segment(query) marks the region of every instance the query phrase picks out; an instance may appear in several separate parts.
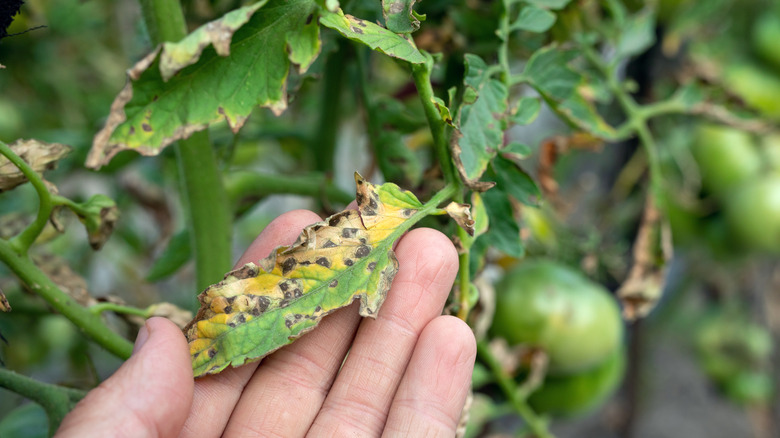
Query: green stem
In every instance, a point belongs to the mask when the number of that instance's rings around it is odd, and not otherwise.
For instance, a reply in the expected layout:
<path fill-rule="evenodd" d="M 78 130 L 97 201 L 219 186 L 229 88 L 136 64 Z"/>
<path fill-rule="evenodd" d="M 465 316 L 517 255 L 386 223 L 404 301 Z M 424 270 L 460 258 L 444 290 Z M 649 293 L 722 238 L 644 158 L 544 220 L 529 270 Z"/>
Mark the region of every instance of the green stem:
<path fill-rule="evenodd" d="M 190 220 L 190 233 L 196 266 L 196 287 L 201 290 L 220 280 L 231 267 L 231 210 L 218 167 L 214 151 L 209 141 L 207 132 L 201 131 L 184 140 L 180 141 L 175 148 Z"/>
<path fill-rule="evenodd" d="M 148 318 L 150 314 L 149 310 L 107 302 L 101 302 L 103 303 L 98 303 L 89 307 L 89 311 L 96 315 L 99 315 L 104 312 L 109 311 L 117 313 L 139 316 L 143 318 Z"/>
<path fill-rule="evenodd" d="M 509 51 L 508 47 L 510 32 L 509 16 L 511 7 L 511 2 L 508 0 L 503 0 L 503 6 L 501 14 L 499 18 L 499 25 L 497 33 L 501 41 L 498 50 L 498 62 L 501 69 L 501 79 L 504 84 L 509 86 L 511 79 L 509 60 Z"/>
<path fill-rule="evenodd" d="M 319 124 L 317 129 L 317 133 L 310 141 L 316 159 L 315 166 L 316 170 L 323 172 L 330 176 L 334 169 L 334 162 L 338 129 L 341 113 L 341 101 L 346 60 L 347 45 L 340 41 L 338 50 L 330 54 L 325 62 L 322 85 L 323 85 Z"/>
<path fill-rule="evenodd" d="M 39 404 L 46 412 L 49 419 L 49 434 L 53 435 L 64 417 L 71 409 L 74 404 L 85 396 L 86 392 L 78 390 L 59 386 L 38 381 L 3 368 L 0 368 L 0 386 L 23 396 Z"/>
<path fill-rule="evenodd" d="M 33 186 L 39 198 L 39 208 L 35 220 L 18 235 L 11 240 L 10 244 L 14 251 L 19 255 L 25 255 L 31 246 L 41 233 L 49 220 L 53 208 L 52 197 L 41 176 L 33 169 L 7 145 L 0 141 L 0 153 L 4 156 L 19 169 Z"/>
<path fill-rule="evenodd" d="M 454 184 L 460 189 L 460 181 L 455 171 L 445 133 L 445 128 L 446 124 L 442 118 L 441 115 L 434 102 L 434 92 L 430 81 L 431 67 L 428 62 L 418 64 L 413 64 L 412 67 L 413 78 L 430 128 L 434 143 L 436 154 L 442 170 L 446 183 Z"/>
<path fill-rule="evenodd" d="M 111 353 L 123 359 L 129 358 L 132 352 L 133 347 L 132 343 L 110 329 L 102 320 L 65 293 L 47 276 L 42 272 L 26 254 L 20 254 L 14 250 L 9 242 L 0 240 L 0 258 L 9 268 L 25 285 L 46 300 L 49 305 L 62 314 L 76 325 L 89 337 Z"/>
<path fill-rule="evenodd" d="M 486 342 L 481 341 L 477 343 L 477 354 L 479 359 L 489 368 L 499 387 L 515 410 L 526 423 L 528 427 L 537 438 L 554 438 L 554 436 L 549 432 L 546 421 L 539 417 L 520 396 L 517 385 L 512 378 L 504 370 L 500 362 L 491 352 Z"/>
<path fill-rule="evenodd" d="M 243 198 L 250 197 L 258 198 L 274 194 L 291 194 L 314 197 L 325 197 L 329 203 L 340 204 L 347 204 L 354 200 L 355 196 L 340 189 L 322 173 L 312 173 L 292 176 L 277 174 L 263 174 L 247 171 L 233 171 L 225 176 L 225 188 L 231 203 L 236 206 Z"/>
<path fill-rule="evenodd" d="M 200 131 L 181 141 L 176 146 L 177 160 L 179 164 L 184 198 L 188 207 L 192 243 L 196 264 L 196 285 L 198 289 L 204 289 L 209 285 L 219 280 L 231 268 L 231 223 L 232 219 L 216 157 L 210 142 L 207 131 Z M 145 23 L 153 43 L 158 44 L 169 41 L 178 41 L 184 38 L 187 32 L 185 19 L 179 0 L 140 0 Z"/>
<path fill-rule="evenodd" d="M 459 270 L 458 274 L 459 288 L 459 305 L 457 317 L 464 321 L 467 321 L 471 308 L 469 299 L 470 295 L 471 282 L 470 275 L 470 253 L 469 248 L 459 254 Z M 464 229 L 458 226 L 457 229 L 457 236 L 462 242 L 466 242 L 470 238 Z"/>

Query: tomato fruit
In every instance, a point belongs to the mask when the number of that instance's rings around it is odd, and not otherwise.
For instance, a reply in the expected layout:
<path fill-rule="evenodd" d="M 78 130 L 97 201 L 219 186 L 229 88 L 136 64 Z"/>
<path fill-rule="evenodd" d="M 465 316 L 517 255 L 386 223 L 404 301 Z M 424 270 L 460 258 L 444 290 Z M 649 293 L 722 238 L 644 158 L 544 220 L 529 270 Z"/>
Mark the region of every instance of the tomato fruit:
<path fill-rule="evenodd" d="M 780 76 L 753 64 L 736 64 L 727 68 L 724 77 L 724 83 L 728 89 L 740 96 L 748 105 L 758 110 L 764 114 L 775 119 L 780 119 Z"/>
<path fill-rule="evenodd" d="M 615 300 L 606 289 L 588 279 L 577 271 L 551 261 L 526 261 L 506 274 L 496 288 L 496 311 L 491 329 L 492 335 L 504 338 L 511 345 L 524 344 L 542 349 L 549 355 L 549 371 L 551 375 L 569 374 L 586 370 L 598 365 L 608 358 L 621 344 L 624 329 L 619 308 Z"/>
<path fill-rule="evenodd" d="M 618 348 L 601 364 L 590 370 L 572 375 L 560 376 L 548 376 L 541 387 L 529 397 L 528 402 L 536 412 L 565 417 L 588 413 L 604 403 L 618 388 L 624 377 L 626 360 L 624 348 Z"/>
<path fill-rule="evenodd" d="M 774 173 L 769 175 L 758 177 L 742 185 L 727 198 L 724 206 L 727 222 L 743 246 L 765 252 L 779 254 L 780 250 L 780 173 Z"/>
<path fill-rule="evenodd" d="M 755 176 L 761 168 L 761 163 L 757 148 L 749 134 L 743 131 L 721 125 L 701 124 L 696 131 L 692 147 L 692 152 L 698 165 L 704 187 L 714 195 L 724 195 L 735 187 Z"/>

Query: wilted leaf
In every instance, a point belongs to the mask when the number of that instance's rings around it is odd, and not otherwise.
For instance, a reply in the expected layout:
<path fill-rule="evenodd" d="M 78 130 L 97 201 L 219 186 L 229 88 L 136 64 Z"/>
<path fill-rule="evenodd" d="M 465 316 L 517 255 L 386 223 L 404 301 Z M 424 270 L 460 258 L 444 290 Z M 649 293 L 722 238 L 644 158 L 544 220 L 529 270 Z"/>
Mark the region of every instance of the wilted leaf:
<path fill-rule="evenodd" d="M 425 213 L 416 214 L 423 206 L 412 193 L 400 190 L 394 183 L 374 186 L 356 174 L 358 211 L 346 210 L 305 228 L 293 246 L 278 248 L 258 265 L 250 263 L 226 275 L 223 281 L 208 288 L 199 297 L 202 306 L 195 318 L 184 330 L 189 342 L 195 376 L 217 373 L 229 365 L 237 366 L 260 358 L 287 344 L 316 326 L 322 317 L 359 299 L 361 315 L 375 317 L 399 266 L 391 247 L 394 241 Z"/>
<path fill-rule="evenodd" d="M 470 236 L 474 236 L 474 226 L 475 222 L 471 215 L 469 204 L 461 204 L 456 202 L 452 202 L 445 207 L 445 210 L 451 218 L 453 218 L 460 227 L 467 231 Z"/>
<path fill-rule="evenodd" d="M 491 78 L 487 64 L 478 56 L 466 53 L 466 75 L 464 81 L 466 88 L 458 117 L 459 132 L 453 136 L 452 146 L 454 159 L 462 179 L 470 187 L 474 187 L 503 142 L 503 133 L 506 128 L 506 118 L 508 93 L 506 87 L 501 81 Z"/>
<path fill-rule="evenodd" d="M 320 51 L 319 27 L 316 17 L 318 7 L 314 0 L 270 0 L 261 7 L 253 5 L 238 9 L 228 22 L 220 21 L 205 25 L 180 43 L 166 44 L 162 54 L 159 48 L 128 71 L 129 81 L 114 101 L 105 127 L 96 135 L 87 162 L 87 167 L 98 168 L 107 163 L 119 151 L 130 149 L 145 155 L 156 155 L 164 147 L 224 119 L 235 133 L 242 127 L 254 107 L 264 106 L 279 114 L 287 108 L 286 84 L 291 63 L 297 64 L 300 71 L 306 71 Z M 231 35 L 212 36 L 208 30 L 209 26 L 220 28 Z M 211 43 L 226 56 L 220 56 L 216 50 L 204 50 Z M 249 20 L 239 28 L 241 21 L 250 15 Z M 165 76 L 175 73 L 167 82 Z"/>
<path fill-rule="evenodd" d="M 86 203 L 82 204 L 80 209 L 74 211 L 86 228 L 90 245 L 94 250 L 99 250 L 110 236 L 119 217 L 119 211 L 114 201 L 106 196 L 99 194 L 89 199 Z"/>
<path fill-rule="evenodd" d="M 336 30 L 344 36 L 354 41 L 360 42 L 381 53 L 415 64 L 423 63 L 426 59 L 413 43 L 399 35 L 374 23 L 350 15 L 346 15 L 340 10 L 336 13 L 323 12 L 320 23 L 329 28 Z"/>
<path fill-rule="evenodd" d="M 411 33 L 419 29 L 420 23 L 418 19 L 412 14 L 413 6 L 416 0 L 382 0 L 383 13 L 388 30 L 400 34 L 404 34 Z"/>
<path fill-rule="evenodd" d="M 86 280 L 72 269 L 64 258 L 55 255 L 43 253 L 35 256 L 33 260 L 37 267 L 60 288 L 65 293 L 82 305 L 86 307 L 93 305 L 96 301 L 89 293 Z"/>
<path fill-rule="evenodd" d="M 0 311 L 5 312 L 9 312 L 11 311 L 11 307 L 6 297 L 2 291 L 1 289 L 0 292 Z"/>
<path fill-rule="evenodd" d="M 587 101 L 579 91 L 584 84 L 584 78 L 568 65 L 580 54 L 575 50 L 566 50 L 551 46 L 540 49 L 533 54 L 529 60 L 522 75 L 523 79 L 536 89 L 552 109 L 578 128 L 589 132 L 601 138 L 612 139 L 616 137 L 615 130 L 602 119 L 592 102 Z"/>
<path fill-rule="evenodd" d="M 28 164 L 34 170 L 40 173 L 55 168 L 58 160 L 62 159 L 70 152 L 71 148 L 65 145 L 57 143 L 48 143 L 36 140 L 24 140 L 20 139 L 9 145 L 12 151 Z M 0 192 L 11 189 L 27 181 L 27 179 L 24 175 L 7 157 L 0 155 Z"/>
<path fill-rule="evenodd" d="M 192 312 L 182 309 L 172 303 L 164 302 L 150 305 L 147 309 L 149 317 L 156 316 L 165 317 L 181 328 L 184 328 L 193 318 Z"/>

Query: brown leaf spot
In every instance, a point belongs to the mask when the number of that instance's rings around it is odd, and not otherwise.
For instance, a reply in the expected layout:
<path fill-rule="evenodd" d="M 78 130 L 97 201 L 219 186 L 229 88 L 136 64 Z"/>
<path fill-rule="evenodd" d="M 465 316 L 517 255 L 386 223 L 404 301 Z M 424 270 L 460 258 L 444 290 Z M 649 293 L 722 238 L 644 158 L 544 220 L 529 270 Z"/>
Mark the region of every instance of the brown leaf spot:
<path fill-rule="evenodd" d="M 321 257 L 316 260 L 316 264 L 322 266 L 326 268 L 330 268 L 331 267 L 331 263 L 330 262 L 327 258 L 323 257 Z"/>
<path fill-rule="evenodd" d="M 367 266 L 367 270 L 370 272 L 372 272 L 375 268 L 377 264 L 376 262 L 370 262 Z"/>
<path fill-rule="evenodd" d="M 328 240 L 323 244 L 322 248 L 330 248 L 338 246 L 332 240 Z"/>
<path fill-rule="evenodd" d="M 308 25 L 310 24 L 313 19 L 314 15 L 315 14 L 309 14 L 306 20 L 305 24 Z"/>
<path fill-rule="evenodd" d="M 404 209 L 403 211 L 403 215 L 407 217 L 410 217 L 413 213 L 414 211 L 410 209 Z"/>
<path fill-rule="evenodd" d="M 347 238 L 351 238 L 355 236 L 357 234 L 358 230 L 355 228 L 344 228 L 342 231 L 342 237 Z"/>
<path fill-rule="evenodd" d="M 152 127 L 147 123 L 143 123 L 141 126 L 144 131 L 146 132 L 150 132 L 152 131 Z"/>
<path fill-rule="evenodd" d="M 295 259 L 291 257 L 287 258 L 282 264 L 282 271 L 285 275 L 291 271 L 292 270 L 293 270 L 297 263 Z"/>
<path fill-rule="evenodd" d="M 316 312 L 320 312 L 322 309 L 322 307 L 318 305 L 318 306 L 315 307 L 314 311 Z"/>
<path fill-rule="evenodd" d="M 354 264 L 353 260 L 349 259 L 345 259 L 344 264 L 347 266 L 352 266 Z"/>
<path fill-rule="evenodd" d="M 258 296 L 258 307 L 257 307 L 252 310 L 257 310 L 258 308 L 261 312 L 265 312 L 267 308 L 268 308 L 270 304 L 270 300 L 268 297 L 264 296 L 260 296 L 259 298 Z"/>
<path fill-rule="evenodd" d="M 297 287 L 294 291 L 294 297 L 296 298 L 300 298 L 302 295 L 302 290 L 298 288 Z"/>
<path fill-rule="evenodd" d="M 370 253 L 371 249 L 368 245 L 362 245 L 357 249 L 355 253 L 355 257 L 360 258 L 362 258 L 366 256 Z"/>
<path fill-rule="evenodd" d="M 337 286 L 339 281 L 334 279 L 329 285 L 329 287 L 333 288 Z"/>
<path fill-rule="evenodd" d="M 209 358 L 213 358 L 217 353 L 216 349 L 212 349 L 214 348 L 208 350 L 208 354 Z"/>
<path fill-rule="evenodd" d="M 226 313 L 227 314 L 232 313 L 232 306 L 228 305 L 229 306 L 224 307 L 224 313 Z"/>
<path fill-rule="evenodd" d="M 279 286 L 280 288 L 283 292 L 288 290 L 289 286 L 287 282 L 285 281 L 281 282 L 280 281 Z"/>
<path fill-rule="evenodd" d="M 291 320 L 287 320 L 285 321 L 285 325 L 289 330 L 292 327 L 293 323 L 293 321 Z"/>
<path fill-rule="evenodd" d="M 373 209 L 369 208 L 365 208 L 360 212 L 365 216 L 374 216 L 376 215 L 376 211 Z"/>

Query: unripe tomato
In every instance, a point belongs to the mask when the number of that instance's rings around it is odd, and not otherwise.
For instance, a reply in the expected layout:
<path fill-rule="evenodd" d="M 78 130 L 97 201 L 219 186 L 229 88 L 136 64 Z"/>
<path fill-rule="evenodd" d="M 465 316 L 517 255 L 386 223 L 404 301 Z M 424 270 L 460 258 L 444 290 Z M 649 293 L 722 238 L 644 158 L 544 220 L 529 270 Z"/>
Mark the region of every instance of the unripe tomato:
<path fill-rule="evenodd" d="M 492 335 L 504 338 L 512 345 L 523 344 L 543 349 L 549 356 L 549 374 L 554 375 L 567 374 L 584 371 L 600 364 L 619 347 L 623 334 L 623 325 L 618 305 L 610 293 L 601 286 L 591 281 L 575 270 L 551 261 L 528 261 L 521 264 L 506 274 L 496 289 L 496 311 L 491 329 Z"/>
<path fill-rule="evenodd" d="M 720 125 L 702 124 L 697 128 L 692 147 L 692 151 L 700 171 L 704 187 L 713 194 L 719 196 L 725 195 L 733 188 L 755 176 L 761 170 L 761 163 L 757 149 L 752 139 L 748 133 L 732 128 Z"/>
<path fill-rule="evenodd" d="M 776 254 L 780 254 L 780 173 L 773 173 L 769 175 L 758 177 L 742 185 L 727 197 L 724 207 L 727 221 L 736 236 L 745 247 Z"/>
<path fill-rule="evenodd" d="M 624 348 L 618 348 L 602 363 L 590 370 L 575 374 L 563 376 L 550 376 L 546 377 L 542 386 L 529 397 L 528 402 L 536 412 L 565 417 L 585 414 L 603 404 L 618 388 L 624 377 L 626 360 Z"/>
<path fill-rule="evenodd" d="M 772 72 L 752 64 L 736 64 L 727 68 L 724 78 L 724 82 L 727 88 L 741 97 L 749 106 L 758 110 L 764 114 L 775 119 L 780 119 L 780 77 Z"/>

